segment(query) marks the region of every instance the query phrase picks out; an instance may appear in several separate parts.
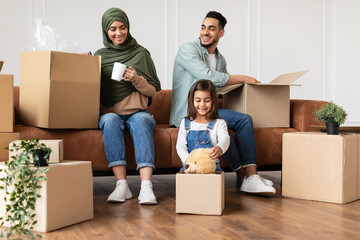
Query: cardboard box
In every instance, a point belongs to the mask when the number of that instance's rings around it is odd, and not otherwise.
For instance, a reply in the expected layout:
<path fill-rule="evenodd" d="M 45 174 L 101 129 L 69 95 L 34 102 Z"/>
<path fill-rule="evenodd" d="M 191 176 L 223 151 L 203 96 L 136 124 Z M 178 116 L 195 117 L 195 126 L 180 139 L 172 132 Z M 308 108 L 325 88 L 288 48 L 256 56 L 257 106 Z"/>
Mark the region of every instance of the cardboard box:
<path fill-rule="evenodd" d="M 37 52 L 31 52 L 21 53 L 20 59 L 21 65 L 20 93 L 19 108 L 20 115 L 24 122 L 29 125 L 46 128 L 61 129 L 67 129 L 98 128 L 100 97 L 100 57 L 87 55 L 48 51 L 41 51 Z"/>
<path fill-rule="evenodd" d="M 3 162 L 8 160 L 9 158 L 9 151 L 4 149 L 4 148 L 9 146 L 9 143 L 14 141 L 20 139 L 20 135 L 18 132 L 10 133 L 1 133 L 0 131 L 0 162 Z"/>
<path fill-rule="evenodd" d="M 360 199 L 360 134 L 353 134 L 353 133 L 337 135 L 328 135 L 325 133 L 307 133 L 283 133 L 283 152 L 282 175 L 282 196 L 287 197 L 336 203 L 347 203 L 355 200 Z"/>
<path fill-rule="evenodd" d="M 14 115 L 13 94 L 13 75 L 6 75 L 0 74 L 0 132 L 13 132 L 14 126 Z"/>
<path fill-rule="evenodd" d="M 41 183 L 43 187 L 38 190 L 41 197 L 37 199 L 35 206 L 36 212 L 36 220 L 39 220 L 34 227 L 34 231 L 43 232 L 47 232 L 71 225 L 77 223 L 88 220 L 93 218 L 93 184 L 91 162 L 89 161 L 63 161 L 65 162 L 51 164 L 48 166 L 49 170 L 46 174 L 48 179 L 48 182 L 42 181 Z M 0 190 L 0 204 L 4 207 L 4 200 L 3 202 L 4 192 Z M 4 216 L 6 208 L 2 207 L 0 209 L 0 216 Z M 5 168 L 4 163 L 0 163 L 0 168 Z M 9 227 L 9 225 L 5 223 L 5 227 Z M 0 175 L 5 173 L 1 172 Z"/>
<path fill-rule="evenodd" d="M 223 95 L 223 108 L 245 113 L 252 117 L 254 127 L 258 128 L 277 127 L 290 127 L 290 86 L 300 86 L 292 83 L 308 71 L 303 71 L 301 72 L 297 72 L 280 75 L 269 83 L 254 83 L 238 84 L 230 86 L 227 86 L 217 90 L 218 95 Z"/>
<path fill-rule="evenodd" d="M 176 213 L 188 213 L 192 214 L 213 215 L 221 215 L 223 210 L 225 206 L 225 195 L 224 176 L 224 172 L 220 172 L 216 174 L 185 174 L 184 172 L 176 173 Z"/>
<path fill-rule="evenodd" d="M 63 140 L 61 139 L 59 140 L 39 140 L 40 143 L 44 143 L 47 147 L 51 148 L 52 151 L 50 155 L 49 162 L 50 163 L 58 163 L 62 161 L 63 159 Z M 14 141 L 9 144 L 9 148 L 10 150 L 14 148 L 12 146 L 14 142 L 16 145 L 20 145 L 21 141 L 22 140 L 16 140 L 18 141 Z M 21 151 L 9 151 L 9 157 L 17 155 Z"/>

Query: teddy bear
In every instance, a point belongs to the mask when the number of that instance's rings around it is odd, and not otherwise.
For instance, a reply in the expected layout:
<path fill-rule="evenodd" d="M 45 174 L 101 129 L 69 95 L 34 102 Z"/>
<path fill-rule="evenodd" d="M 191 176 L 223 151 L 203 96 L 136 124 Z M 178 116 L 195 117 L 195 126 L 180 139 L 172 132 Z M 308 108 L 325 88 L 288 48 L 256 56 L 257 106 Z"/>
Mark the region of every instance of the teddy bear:
<path fill-rule="evenodd" d="M 209 154 L 210 150 L 210 148 L 198 148 L 200 149 L 195 149 L 191 152 L 186 161 L 185 168 L 185 173 L 189 173 L 206 174 L 215 173 L 216 167 L 216 163 L 215 159 L 210 158 Z"/>

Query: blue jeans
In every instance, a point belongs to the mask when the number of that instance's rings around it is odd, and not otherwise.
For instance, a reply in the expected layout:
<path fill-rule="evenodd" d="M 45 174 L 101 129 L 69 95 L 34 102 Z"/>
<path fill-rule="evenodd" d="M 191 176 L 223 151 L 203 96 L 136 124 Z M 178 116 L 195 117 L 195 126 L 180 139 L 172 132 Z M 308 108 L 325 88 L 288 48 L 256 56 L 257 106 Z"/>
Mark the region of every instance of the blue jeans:
<path fill-rule="evenodd" d="M 256 166 L 256 151 L 255 136 L 254 136 L 252 119 L 249 115 L 230 110 L 224 109 L 219 109 L 219 116 L 225 120 L 228 124 L 228 128 L 236 132 L 236 136 L 237 146 L 234 139 L 230 136 L 230 145 L 228 150 L 223 156 L 226 161 L 232 170 L 234 171 L 242 167 L 252 166 Z"/>
<path fill-rule="evenodd" d="M 128 130 L 133 139 L 135 152 L 135 157 L 137 165 L 137 170 L 143 167 L 151 167 L 155 170 L 155 153 L 154 148 L 153 133 L 156 123 L 154 119 L 147 111 L 143 110 L 127 115 L 120 115 L 113 113 L 109 113 L 102 115 L 99 122 L 99 126 L 103 133 L 105 153 L 109 163 L 108 166 L 109 168 L 120 165 L 126 165 L 125 141 L 124 140 L 125 131 Z"/>

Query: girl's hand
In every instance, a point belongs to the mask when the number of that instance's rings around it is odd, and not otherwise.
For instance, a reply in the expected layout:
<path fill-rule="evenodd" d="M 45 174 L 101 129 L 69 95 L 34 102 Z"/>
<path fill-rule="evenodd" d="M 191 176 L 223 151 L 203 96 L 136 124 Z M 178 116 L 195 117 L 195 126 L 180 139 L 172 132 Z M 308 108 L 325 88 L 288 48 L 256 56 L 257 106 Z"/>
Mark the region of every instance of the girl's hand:
<path fill-rule="evenodd" d="M 124 74 L 124 79 L 122 80 L 127 81 L 129 81 L 135 83 L 140 80 L 140 77 L 135 70 L 135 69 L 130 66 L 126 69 L 126 70 Z"/>
<path fill-rule="evenodd" d="M 222 154 L 222 150 L 219 146 L 215 146 L 210 150 L 209 155 L 212 159 L 216 159 L 220 157 Z"/>

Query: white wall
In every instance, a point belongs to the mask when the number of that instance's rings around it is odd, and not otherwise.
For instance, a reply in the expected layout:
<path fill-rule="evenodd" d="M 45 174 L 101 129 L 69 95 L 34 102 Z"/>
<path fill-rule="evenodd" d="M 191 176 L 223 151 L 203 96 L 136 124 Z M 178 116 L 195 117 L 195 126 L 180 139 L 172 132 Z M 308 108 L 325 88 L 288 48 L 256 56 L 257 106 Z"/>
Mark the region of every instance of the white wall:
<path fill-rule="evenodd" d="M 225 34 L 218 47 L 227 60 L 229 72 L 235 74 L 247 74 L 255 77 L 264 82 L 268 82 L 280 74 L 308 69 L 310 71 L 296 82 L 303 86 L 291 88 L 291 98 L 308 99 L 331 100 L 343 106 L 349 113 L 347 124 L 360 125 L 360 112 L 358 90 L 360 86 L 359 76 L 360 34 L 358 27 L 360 20 L 360 0 L 206 0 L 133 0 L 129 1 L 115 0 L 67 0 L 57 1 L 35 0 L 0 0 L 0 59 L 6 61 L 2 73 L 15 74 L 15 85 L 19 85 L 19 53 L 27 50 L 31 39 L 33 19 L 39 17 L 45 19 L 48 25 L 64 36 L 73 38 L 84 51 L 95 51 L 102 47 L 101 18 L 104 11 L 112 6 L 122 8 L 129 16 L 131 27 L 131 33 L 139 43 L 149 50 L 154 60 L 163 89 L 171 89 L 173 61 L 179 46 L 184 42 L 193 41 L 198 37 L 201 23 L 206 13 L 211 10 L 217 10 L 224 14 L 228 21 Z"/>

